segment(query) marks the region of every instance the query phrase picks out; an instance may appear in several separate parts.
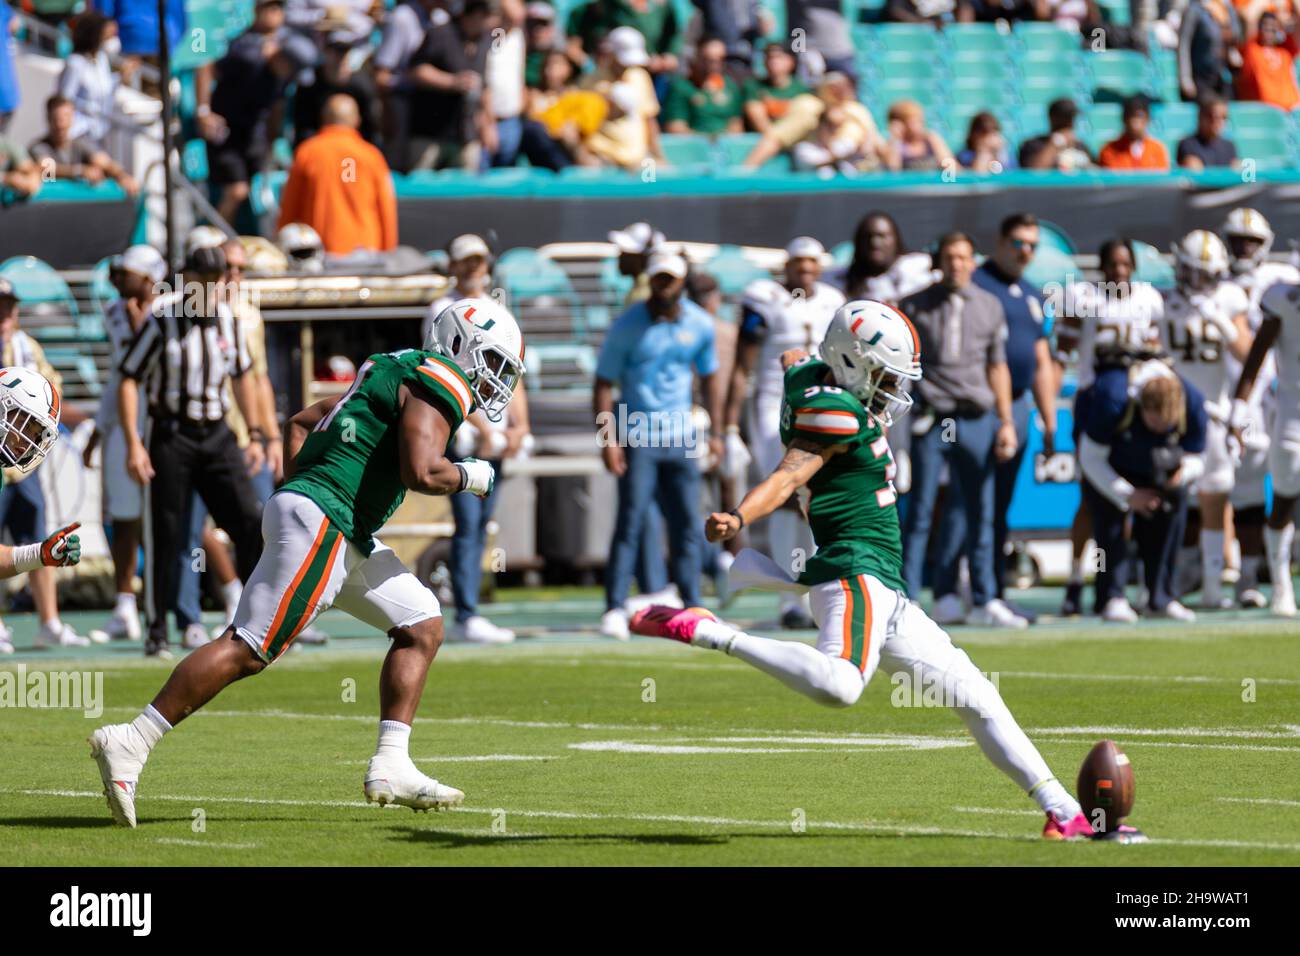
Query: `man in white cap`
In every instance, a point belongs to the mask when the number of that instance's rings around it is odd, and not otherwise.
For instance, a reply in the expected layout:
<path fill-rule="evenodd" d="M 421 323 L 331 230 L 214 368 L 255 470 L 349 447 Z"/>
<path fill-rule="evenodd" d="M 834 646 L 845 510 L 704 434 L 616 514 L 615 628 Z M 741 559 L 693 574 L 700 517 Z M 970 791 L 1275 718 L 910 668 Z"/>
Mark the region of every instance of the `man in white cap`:
<path fill-rule="evenodd" d="M 645 222 L 635 222 L 623 229 L 609 232 L 608 238 L 618 251 L 618 274 L 633 278 L 633 284 L 622 303 L 626 308 L 649 297 L 649 279 L 645 272 L 649 257 L 659 251 L 664 242 L 664 234 Z"/>
<path fill-rule="evenodd" d="M 638 561 L 646 515 L 656 499 L 669 525 L 671 575 L 686 607 L 699 604 L 703 541 L 699 532 L 700 472 L 697 459 L 707 452 L 722 455 L 721 431 L 705 436 L 697 434 L 692 423 L 692 393 L 695 375 L 699 375 L 712 423 L 722 421 L 722 398 L 711 317 L 683 295 L 688 266 L 681 256 L 661 251 L 650 257 L 646 271 L 650 278 L 650 298 L 627 309 L 610 326 L 598 357 L 593 398 L 599 442 L 605 465 L 619 480 L 618 512 L 605 579 L 607 610 L 601 621 L 602 633 L 625 640 L 628 635 L 626 605 L 631 579 Z M 613 397 L 616 384 L 621 392 L 617 408 Z"/>
<path fill-rule="evenodd" d="M 820 281 L 826 256 L 824 245 L 813 237 L 799 236 L 787 245 L 784 280 L 759 279 L 745 288 L 741 303 L 742 317 L 726 407 L 723 474 L 742 481 L 752 456 L 763 475 L 776 470 L 785 451 L 779 434 L 784 375 L 780 355 L 791 348 L 814 352 L 837 309 L 846 301 L 843 293 Z M 800 513 L 795 498 L 771 516 L 769 527 L 769 548 L 772 558 L 796 576 L 813 550 L 812 532 Z M 789 628 L 814 628 L 806 597 L 782 591 L 781 622 Z M 753 400 L 750 406 L 748 449 L 741 437 L 741 415 L 753 381 Z"/>
<path fill-rule="evenodd" d="M 147 318 L 160 286 L 167 278 L 167 263 L 154 247 L 142 244 L 129 247 L 110 265 L 110 276 L 120 296 L 105 307 L 104 324 L 110 348 L 108 381 L 103 390 L 92 433 L 82 456 L 88 468 L 96 446 L 103 442 L 101 478 L 105 514 L 112 525 L 110 552 L 113 561 L 116 599 L 113 612 L 104 630 L 91 632 L 92 638 L 140 640 L 141 631 L 134 585 L 138 549 L 141 543 L 143 490 L 127 473 L 125 436 L 118 418 L 117 394 L 120 377 L 118 368 L 128 345 Z M 144 408 L 140 408 L 138 428 L 143 431 Z"/>
<path fill-rule="evenodd" d="M 648 156 L 664 162 L 659 136 L 659 99 L 648 67 L 651 61 L 646 49 L 644 36 L 632 27 L 618 27 L 601 40 L 596 52 L 596 69 L 582 81 L 582 85 L 604 95 L 611 103 L 610 117 L 583 143 L 586 148 L 604 162 L 636 171 Z"/>
<path fill-rule="evenodd" d="M 452 495 L 450 502 L 455 522 L 449 566 L 457 620 L 446 629 L 446 640 L 485 644 L 500 644 L 514 641 L 514 631 L 495 624 L 478 612 L 483 550 L 497 498 L 495 487 L 486 496 Z M 457 459 L 474 457 L 491 463 L 496 475 L 501 476 L 503 463 L 532 445 L 526 391 L 517 388 L 504 414 L 495 423 L 479 410 L 471 414 L 456 435 L 453 451 Z M 422 326 L 421 341 L 430 341 L 433 322 L 443 310 L 460 300 L 470 298 L 492 298 L 491 279 L 492 253 L 486 240 L 480 235 L 469 233 L 458 236 L 448 245 L 449 273 L 455 285 L 430 305 Z"/>

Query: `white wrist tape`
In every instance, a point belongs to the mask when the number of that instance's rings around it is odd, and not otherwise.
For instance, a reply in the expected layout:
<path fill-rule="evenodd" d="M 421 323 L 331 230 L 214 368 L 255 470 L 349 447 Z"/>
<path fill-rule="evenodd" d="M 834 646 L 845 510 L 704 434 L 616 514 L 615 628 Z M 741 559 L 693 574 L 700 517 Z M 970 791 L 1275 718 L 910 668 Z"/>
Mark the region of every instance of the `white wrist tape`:
<path fill-rule="evenodd" d="M 43 566 L 41 555 L 42 543 L 31 544 L 13 547 L 13 559 L 16 572 L 21 573 L 30 572 Z"/>

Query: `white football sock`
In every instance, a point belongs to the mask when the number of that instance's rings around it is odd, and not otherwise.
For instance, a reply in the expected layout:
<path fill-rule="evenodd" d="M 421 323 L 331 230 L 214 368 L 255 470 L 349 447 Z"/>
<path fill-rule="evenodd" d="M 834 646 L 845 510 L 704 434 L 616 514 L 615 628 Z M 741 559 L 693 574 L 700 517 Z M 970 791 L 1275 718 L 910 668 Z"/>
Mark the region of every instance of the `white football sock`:
<path fill-rule="evenodd" d="M 410 725 L 394 720 L 381 720 L 380 724 L 378 742 L 375 756 L 398 758 L 409 760 L 409 740 L 412 729 Z"/>
<path fill-rule="evenodd" d="M 151 704 L 146 707 L 139 716 L 132 721 L 131 725 L 137 732 L 146 744 L 148 750 L 152 750 L 165 733 L 171 730 L 172 726 Z"/>
<path fill-rule="evenodd" d="M 229 614 L 233 614 L 239 603 L 243 589 L 241 581 L 237 578 L 221 586 L 222 599 Z"/>
<path fill-rule="evenodd" d="M 1084 582 L 1083 559 L 1082 555 L 1072 556 L 1070 566 L 1068 581 L 1067 583 L 1071 585 L 1080 585 Z"/>
<path fill-rule="evenodd" d="M 116 602 L 114 612 L 114 616 L 121 618 L 127 618 L 137 616 L 138 613 L 136 595 L 132 592 L 119 592 L 116 597 Z"/>
<path fill-rule="evenodd" d="M 1203 529 L 1201 533 L 1201 550 L 1203 575 L 1202 594 L 1220 594 L 1222 574 L 1225 566 L 1224 545 L 1225 534 L 1222 529 L 1218 530 Z"/>
<path fill-rule="evenodd" d="M 1052 815 L 1057 822 L 1066 823 L 1082 812 L 1079 804 L 1056 778 L 1052 777 L 1042 781 L 1029 790 L 1029 794 L 1039 805 L 1042 809 Z"/>
<path fill-rule="evenodd" d="M 1284 587 L 1291 579 L 1291 556 L 1294 539 L 1295 527 L 1293 523 L 1289 523 L 1281 529 L 1265 528 L 1266 553 L 1271 577 L 1276 588 L 1280 581 Z"/>
<path fill-rule="evenodd" d="M 774 677 L 791 689 L 820 703 L 835 706 L 846 706 L 856 702 L 865 685 L 860 670 L 847 659 L 831 658 L 805 643 L 758 637 L 740 632 L 714 621 L 699 621 L 691 643 L 699 646 L 722 651 L 745 662 Z"/>

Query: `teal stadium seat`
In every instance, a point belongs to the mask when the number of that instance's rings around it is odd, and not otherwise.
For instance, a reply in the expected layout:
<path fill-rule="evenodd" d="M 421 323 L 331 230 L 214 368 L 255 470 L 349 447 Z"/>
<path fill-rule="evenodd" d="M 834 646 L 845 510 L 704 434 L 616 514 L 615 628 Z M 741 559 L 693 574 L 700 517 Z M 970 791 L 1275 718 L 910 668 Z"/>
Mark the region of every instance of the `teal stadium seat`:
<path fill-rule="evenodd" d="M 1039 220 L 1040 234 L 1040 242 L 1039 253 L 1044 249 L 1050 249 L 1071 256 L 1076 255 L 1078 251 L 1074 242 L 1062 227 L 1048 220 Z"/>
<path fill-rule="evenodd" d="M 769 272 L 749 260 L 738 246 L 730 245 L 722 245 L 714 256 L 703 267 L 716 278 L 723 294 L 729 296 L 739 295 L 750 282 L 771 276 Z"/>
<path fill-rule="evenodd" d="M 971 23 L 969 24 L 948 24 L 943 31 L 943 36 L 948 42 L 952 55 L 959 57 L 965 55 L 979 54 L 987 56 L 1006 57 L 1010 55 L 1012 46 L 1010 33 L 1002 30 L 994 23 Z"/>
<path fill-rule="evenodd" d="M 110 263 L 114 256 L 106 256 L 97 263 L 93 269 L 90 285 L 90 291 L 91 299 L 96 311 L 102 314 L 110 303 L 121 297 L 109 279 Z"/>
<path fill-rule="evenodd" d="M 845 240 L 834 246 L 830 251 L 830 256 L 834 267 L 847 267 L 852 261 L 854 250 L 854 246 L 852 240 Z"/>
<path fill-rule="evenodd" d="M 1080 33 L 1060 28 L 1053 23 L 1045 23 L 1030 21 L 1018 21 L 1013 30 L 1013 36 L 1020 44 L 1022 61 L 1035 61 L 1059 64 L 1063 58 L 1072 56 L 1081 50 L 1082 44 Z"/>
<path fill-rule="evenodd" d="M 1266 103 L 1245 101 L 1234 101 L 1229 104 L 1229 118 L 1231 131 L 1238 134 L 1256 131 L 1289 133 L 1292 128 L 1290 113 Z"/>
<path fill-rule="evenodd" d="M 882 23 L 871 29 L 871 35 L 882 50 L 897 52 L 909 52 L 922 57 L 930 56 L 932 64 L 941 62 L 944 54 L 942 35 L 932 27 L 923 24 Z"/>
<path fill-rule="evenodd" d="M 66 282 L 52 266 L 33 256 L 12 257 L 0 265 L 0 276 L 10 281 L 21 301 L 25 324 L 38 340 L 43 342 L 76 340 L 80 337 L 79 312 L 75 299 Z"/>
<path fill-rule="evenodd" d="M 671 165 L 711 164 L 713 159 L 713 146 L 708 137 L 696 134 L 663 134 L 660 139 L 664 155 Z"/>
<path fill-rule="evenodd" d="M 1038 250 L 1033 260 L 1025 271 L 1025 278 L 1032 284 L 1044 289 L 1051 284 L 1063 287 L 1072 282 L 1082 279 L 1083 272 L 1069 254 L 1051 246 L 1043 245 Z"/>
<path fill-rule="evenodd" d="M 1088 54 L 1085 58 L 1091 72 L 1093 87 L 1093 98 L 1099 100 L 1117 101 L 1138 94 L 1152 96 L 1155 92 L 1152 85 L 1148 61 L 1144 55 L 1132 50 L 1111 50 Z"/>
<path fill-rule="evenodd" d="M 719 137 L 715 145 L 718 161 L 724 167 L 740 166 L 761 139 L 761 135 L 757 133 L 742 133 Z"/>
<path fill-rule="evenodd" d="M 1284 130 L 1246 129 L 1235 133 L 1233 137 L 1235 141 L 1239 158 L 1244 161 L 1254 160 L 1258 168 L 1276 169 L 1295 166 L 1294 149 L 1291 139 Z"/>
<path fill-rule="evenodd" d="M 195 183 L 207 182 L 209 172 L 206 145 L 204 140 L 197 138 L 186 142 L 181 154 L 181 160 L 182 170 L 187 179 Z"/>
<path fill-rule="evenodd" d="M 1152 109 L 1153 126 L 1161 137 L 1172 139 L 1176 141 L 1194 133 L 1196 129 L 1198 108 L 1195 103 L 1175 102 L 1154 103 Z"/>
<path fill-rule="evenodd" d="M 624 299 L 633 286 L 633 278 L 619 274 L 617 257 L 612 256 L 602 261 L 599 279 L 602 299 L 614 307 L 616 313 L 621 310 Z"/>
<path fill-rule="evenodd" d="M 1163 258 L 1155 247 L 1147 243 L 1136 240 L 1131 240 L 1136 259 L 1133 279 L 1137 281 L 1146 282 L 1159 289 L 1172 289 L 1175 284 L 1175 274 L 1172 265 Z"/>
<path fill-rule="evenodd" d="M 527 247 L 517 247 L 504 252 L 497 261 L 494 271 L 496 277 L 513 299 L 527 299 L 545 296 L 552 296 L 576 303 L 576 298 L 567 273 L 551 259 L 542 255 L 535 249 Z"/>

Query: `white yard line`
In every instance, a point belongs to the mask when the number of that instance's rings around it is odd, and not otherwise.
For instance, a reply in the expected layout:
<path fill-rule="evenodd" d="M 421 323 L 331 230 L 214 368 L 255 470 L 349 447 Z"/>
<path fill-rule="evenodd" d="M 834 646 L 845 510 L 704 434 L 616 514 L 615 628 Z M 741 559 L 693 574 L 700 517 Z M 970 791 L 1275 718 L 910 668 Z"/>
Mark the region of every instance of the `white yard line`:
<path fill-rule="evenodd" d="M 474 807 L 460 807 L 452 811 L 458 814 L 483 814 L 495 818 L 504 809 L 507 821 L 511 816 L 596 822 L 609 820 L 655 823 L 674 823 L 709 826 L 742 827 L 788 830 L 792 821 L 783 819 L 741 819 L 713 816 L 625 813 L 583 813 L 567 811 Z M 1039 836 L 1027 833 L 1003 833 L 908 824 L 895 824 L 867 821 L 863 822 L 821 821 L 814 818 L 806 820 L 807 830 L 829 830 L 880 834 L 948 836 L 1021 842 L 1038 842 Z M 146 799 L 200 804 L 213 803 L 314 807 L 371 808 L 367 803 L 356 801 L 295 800 L 234 797 L 155 795 Z M 1191 846 L 1300 852 L 1300 843 L 1283 843 L 1252 841 L 1151 838 L 1151 845 Z M 92 791 L 5 789 L 0 792 L 37 796 L 102 799 L 102 793 Z"/>
<path fill-rule="evenodd" d="M 1217 800 L 1224 802 L 1272 806 L 1300 807 L 1300 800 L 1265 798 L 1223 797 L 1218 797 Z"/>
<path fill-rule="evenodd" d="M 202 840 L 204 839 L 192 839 L 159 837 L 152 841 L 158 844 L 221 849 L 256 849 L 260 844 L 256 843 L 236 843 Z"/>
<path fill-rule="evenodd" d="M 411 759 L 417 763 L 483 762 L 516 762 L 545 761 L 565 759 L 568 755 L 530 755 L 508 754 L 488 754 L 484 755 L 426 756 L 416 756 Z M 365 765 L 369 764 L 369 759 L 344 759 L 336 762 L 345 765 Z"/>

